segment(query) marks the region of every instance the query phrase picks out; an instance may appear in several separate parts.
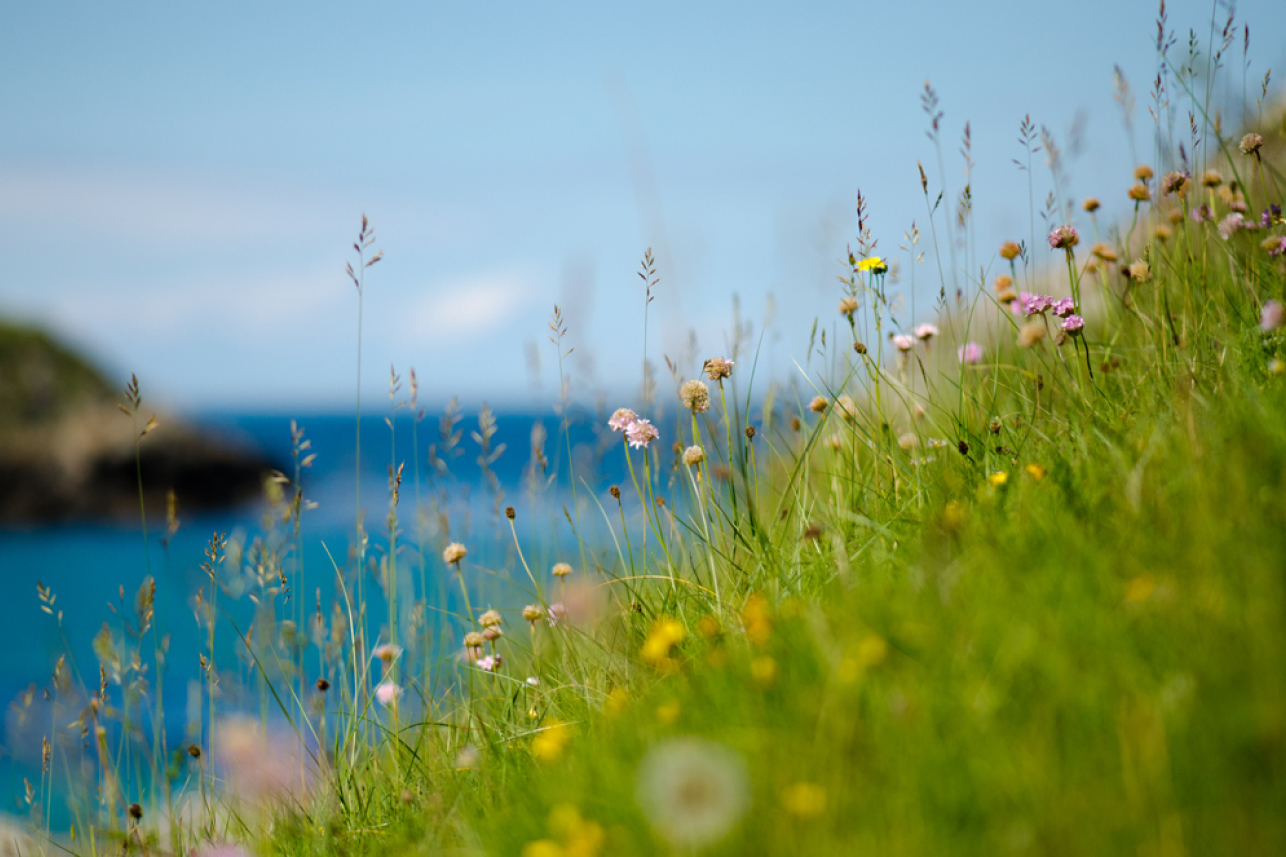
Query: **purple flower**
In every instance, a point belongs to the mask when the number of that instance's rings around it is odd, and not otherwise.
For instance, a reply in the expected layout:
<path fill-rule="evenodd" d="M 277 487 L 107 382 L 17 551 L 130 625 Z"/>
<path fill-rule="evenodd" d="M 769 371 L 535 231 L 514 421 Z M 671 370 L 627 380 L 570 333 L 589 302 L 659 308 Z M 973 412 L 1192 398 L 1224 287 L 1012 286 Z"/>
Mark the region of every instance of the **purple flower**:
<path fill-rule="evenodd" d="M 1067 318 L 1073 315 L 1076 309 L 1074 301 L 1070 298 L 1065 298 L 1053 302 L 1052 308 L 1053 314 L 1062 318 Z"/>
<path fill-rule="evenodd" d="M 1276 300 L 1269 300 L 1262 306 L 1260 326 L 1263 331 L 1271 331 L 1280 328 L 1286 321 L 1286 307 Z"/>
<path fill-rule="evenodd" d="M 549 606 L 548 611 L 549 622 L 550 626 L 557 626 L 561 620 L 565 619 L 567 611 L 566 608 L 562 602 L 557 602 Z"/>
<path fill-rule="evenodd" d="M 1270 207 L 1262 212 L 1260 224 L 1264 228 L 1270 228 L 1274 223 L 1282 221 L 1281 206 L 1277 205 L 1270 205 Z"/>
<path fill-rule="evenodd" d="M 975 342 L 969 342 L 958 348 L 958 362 L 974 364 L 980 362 L 983 357 L 983 347 L 979 344 Z"/>
<path fill-rule="evenodd" d="M 620 408 L 615 411 L 608 422 L 609 427 L 616 431 L 627 431 L 629 427 L 634 421 L 638 419 L 637 414 L 631 410 L 626 408 Z"/>
<path fill-rule="evenodd" d="M 1074 336 L 1080 334 L 1085 324 L 1085 320 L 1079 315 L 1071 314 L 1061 324 L 1062 329 L 1070 335 Z"/>
<path fill-rule="evenodd" d="M 1228 240 L 1237 231 L 1245 228 L 1246 224 L 1244 216 L 1238 212 L 1234 212 L 1227 215 L 1218 225 L 1218 231 L 1223 239 Z"/>
<path fill-rule="evenodd" d="M 1197 206 L 1192 210 L 1191 215 L 1192 219 L 1196 222 L 1203 222 L 1213 220 L 1213 215 L 1209 205 L 1203 203 Z"/>
<path fill-rule="evenodd" d="M 1054 299 L 1050 296 L 1022 292 L 1019 296 L 1019 301 L 1022 306 L 1022 311 L 1025 316 L 1029 316 L 1037 314 L 1042 314 L 1054 306 Z"/>
<path fill-rule="evenodd" d="M 1079 236 L 1075 228 L 1070 225 L 1063 225 L 1055 228 L 1051 231 L 1047 239 L 1051 249 L 1069 249 L 1079 243 Z"/>
<path fill-rule="evenodd" d="M 660 436 L 657 430 L 647 419 L 636 419 L 625 429 L 629 445 L 636 448 L 646 448 L 651 441 Z"/>

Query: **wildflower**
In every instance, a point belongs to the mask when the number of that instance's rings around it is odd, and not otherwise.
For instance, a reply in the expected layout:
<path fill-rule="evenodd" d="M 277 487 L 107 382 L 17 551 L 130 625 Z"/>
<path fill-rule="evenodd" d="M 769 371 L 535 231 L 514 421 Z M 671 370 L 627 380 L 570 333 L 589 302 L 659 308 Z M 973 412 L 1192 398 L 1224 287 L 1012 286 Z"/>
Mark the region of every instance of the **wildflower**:
<path fill-rule="evenodd" d="M 778 665 L 775 659 L 766 655 L 762 655 L 753 659 L 750 666 L 751 677 L 762 687 L 767 687 L 774 683 L 778 672 Z"/>
<path fill-rule="evenodd" d="M 720 381 L 731 376 L 734 362 L 721 357 L 707 359 L 702 367 L 710 381 Z"/>
<path fill-rule="evenodd" d="M 901 334 L 891 336 L 892 343 L 899 352 L 909 352 L 914 346 L 914 339 L 910 336 Z"/>
<path fill-rule="evenodd" d="M 463 544 L 452 542 L 444 549 L 443 556 L 444 562 L 448 564 L 458 564 L 467 554 L 467 550 Z"/>
<path fill-rule="evenodd" d="M 1075 228 L 1070 225 L 1063 225 L 1054 228 L 1050 233 L 1047 240 L 1051 249 L 1069 249 L 1079 243 L 1079 237 Z"/>
<path fill-rule="evenodd" d="M 1163 224 L 1159 224 L 1154 231 L 1154 236 L 1163 243 L 1169 239 L 1172 235 L 1171 229 Z"/>
<path fill-rule="evenodd" d="M 558 562 L 552 568 L 552 574 L 557 577 L 561 578 L 571 574 L 573 570 L 572 566 L 568 563 L 564 562 Z"/>
<path fill-rule="evenodd" d="M 1013 304 L 1017 299 L 1018 296 L 1011 290 L 1007 290 L 998 294 L 997 298 L 1000 303 L 1007 305 Z"/>
<path fill-rule="evenodd" d="M 700 413 L 708 410 L 710 403 L 709 388 L 699 380 L 689 380 L 680 386 L 679 396 L 683 406 L 694 413 Z"/>
<path fill-rule="evenodd" d="M 1074 313 L 1076 308 L 1074 301 L 1070 298 L 1063 298 L 1052 303 L 1052 311 L 1054 315 L 1062 318 L 1066 318 Z"/>
<path fill-rule="evenodd" d="M 681 622 L 671 617 L 661 616 L 655 620 L 641 649 L 640 654 L 644 661 L 655 667 L 671 666 L 670 656 L 671 649 L 686 637 L 686 630 Z"/>
<path fill-rule="evenodd" d="M 609 427 L 615 431 L 626 431 L 631 424 L 638 419 L 637 413 L 627 408 L 619 408 L 613 414 L 608 422 Z"/>
<path fill-rule="evenodd" d="M 1114 250 L 1109 246 L 1101 242 L 1094 245 L 1091 249 L 1091 254 L 1104 261 L 1109 262 L 1113 262 L 1117 260 L 1118 256 Z"/>
<path fill-rule="evenodd" d="M 492 672 L 498 669 L 502 661 L 501 655 L 490 655 L 480 658 L 476 663 L 478 668 L 485 671 Z"/>
<path fill-rule="evenodd" d="M 552 628 L 557 626 L 559 622 L 566 618 L 567 612 L 566 608 L 562 602 L 557 602 L 549 606 L 548 611 L 549 622 Z"/>
<path fill-rule="evenodd" d="M 526 605 L 521 612 L 522 617 L 531 624 L 534 629 L 534 624 L 539 621 L 544 617 L 544 610 L 538 605 Z"/>
<path fill-rule="evenodd" d="M 631 447 L 638 448 L 647 448 L 651 441 L 659 437 L 658 430 L 645 419 L 638 419 L 631 423 L 626 430 L 626 436 Z"/>
<path fill-rule="evenodd" d="M 969 342 L 958 348 L 958 362 L 965 363 L 975 364 L 981 361 L 983 357 L 983 348 L 979 343 L 973 342 Z"/>
<path fill-rule="evenodd" d="M 739 754 L 724 745 L 698 738 L 691 737 L 670 740 L 653 748 L 641 762 L 637 783 L 637 799 L 650 823 L 676 850 L 691 853 L 720 840 L 738 823 L 750 806 L 749 780 L 745 763 Z"/>
<path fill-rule="evenodd" d="M 485 639 L 479 632 L 469 632 L 464 635 L 463 641 L 466 649 L 475 650 L 480 650 L 485 643 Z"/>
<path fill-rule="evenodd" d="M 1202 177 L 1202 182 L 1205 187 L 1211 188 L 1219 186 L 1223 180 L 1221 175 L 1215 170 L 1211 169 L 1205 171 Z"/>
<path fill-rule="evenodd" d="M 1065 318 L 1061 325 L 1062 330 L 1069 335 L 1074 336 L 1079 335 L 1083 330 L 1085 323 L 1084 319 L 1080 315 L 1071 314 Z"/>
<path fill-rule="evenodd" d="M 1130 278 L 1138 282 L 1146 282 L 1150 280 L 1152 275 L 1149 262 L 1141 260 L 1137 260 L 1130 265 L 1128 270 Z"/>
<path fill-rule="evenodd" d="M 857 270 L 864 272 L 871 271 L 878 274 L 883 273 L 887 270 L 887 265 L 881 257 L 876 256 L 872 256 L 861 261 L 857 266 Z"/>
<path fill-rule="evenodd" d="M 1170 224 L 1177 226 L 1183 222 L 1184 216 L 1183 210 L 1179 208 L 1173 208 L 1167 213 L 1166 217 Z"/>
<path fill-rule="evenodd" d="M 936 326 L 926 323 L 916 327 L 913 332 L 915 337 L 920 340 L 927 343 L 935 336 L 939 334 L 939 330 Z"/>
<path fill-rule="evenodd" d="M 1098 210 L 1101 206 L 1100 201 L 1094 197 L 1088 197 L 1083 203 L 1083 209 L 1087 212 L 1092 213 Z"/>
<path fill-rule="evenodd" d="M 1040 343 L 1046 337 L 1046 330 L 1043 325 L 1035 322 L 1031 322 L 1023 326 L 1020 330 L 1018 336 L 1018 344 L 1022 347 L 1027 348 L 1031 348 Z"/>
<path fill-rule="evenodd" d="M 1033 479 L 1038 481 L 1044 478 L 1047 472 L 1047 469 L 1039 464 L 1035 463 L 1029 463 L 1025 468 L 1026 471 Z"/>
<path fill-rule="evenodd" d="M 390 680 L 384 680 L 375 688 L 375 697 L 378 702 L 386 707 L 392 705 L 403 693 L 403 689 Z"/>
<path fill-rule="evenodd" d="M 1283 222 L 1281 205 L 1270 204 L 1269 208 L 1262 211 L 1260 223 L 1261 227 L 1268 228 L 1272 226 Z"/>
<path fill-rule="evenodd" d="M 484 628 L 482 635 L 485 640 L 493 643 L 503 635 L 502 629 L 497 625 L 492 625 Z"/>
<path fill-rule="evenodd" d="M 1042 314 L 1054 306 L 1055 302 L 1052 296 L 1031 294 L 1023 291 L 1019 296 L 1023 314 L 1027 316 Z"/>
<path fill-rule="evenodd" d="M 1169 171 L 1163 177 L 1161 183 L 1161 191 L 1163 195 L 1176 194 L 1182 195 L 1187 191 L 1189 184 L 1190 174 L 1179 171 Z"/>
<path fill-rule="evenodd" d="M 1286 236 L 1276 236 L 1269 239 L 1264 242 L 1270 255 L 1275 256 L 1283 255 L 1286 251 Z M 1272 241 L 1276 242 L 1274 247 Z"/>
<path fill-rule="evenodd" d="M 1218 230 L 1221 237 L 1225 240 L 1230 239 L 1237 231 L 1246 227 L 1245 219 L 1242 213 L 1234 211 L 1223 218 L 1218 225 Z"/>
<path fill-rule="evenodd" d="M 401 647 L 390 643 L 386 643 L 375 647 L 372 651 L 372 655 L 380 660 L 385 667 L 389 666 L 403 651 Z"/>
<path fill-rule="evenodd" d="M 1262 306 L 1260 326 L 1263 331 L 1271 331 L 1280 328 L 1286 321 L 1286 310 L 1281 303 L 1275 300 L 1269 300 Z"/>
<path fill-rule="evenodd" d="M 1154 172 L 1150 166 L 1144 164 L 1136 167 L 1133 172 L 1133 175 L 1136 180 L 1140 182 L 1145 182 L 1149 180 L 1154 176 Z"/>
<path fill-rule="evenodd" d="M 1136 202 L 1144 202 L 1150 200 L 1150 191 L 1146 184 L 1139 182 L 1131 186 L 1126 193 L 1128 197 Z"/>
<path fill-rule="evenodd" d="M 480 760 L 480 754 L 477 748 L 472 745 L 466 745 L 457 752 L 453 761 L 454 767 L 458 770 L 468 770 L 477 768 Z"/>
<path fill-rule="evenodd" d="M 998 275 L 994 283 L 995 290 L 999 293 L 1011 289 L 1013 285 L 1013 279 L 1008 275 Z"/>
<path fill-rule="evenodd" d="M 1194 222 L 1205 222 L 1213 219 L 1213 214 L 1208 204 L 1202 203 L 1194 208 L 1190 214 Z"/>
<path fill-rule="evenodd" d="M 481 625 L 485 627 L 498 626 L 502 624 L 503 620 L 501 614 L 494 609 L 490 609 L 479 616 L 478 620 Z"/>
<path fill-rule="evenodd" d="M 989 484 L 994 487 L 1001 487 L 1007 484 L 1008 478 L 1008 473 L 1005 471 L 997 471 L 990 474 L 988 479 Z"/>
<path fill-rule="evenodd" d="M 839 313 L 850 317 L 856 312 L 859 307 L 858 302 L 855 298 L 850 296 L 842 299 L 838 307 Z"/>
<path fill-rule="evenodd" d="M 905 451 L 910 451 L 918 447 L 920 443 L 919 439 L 913 432 L 908 432 L 901 435 L 898 439 L 898 446 Z"/>
<path fill-rule="evenodd" d="M 532 756 L 541 761 L 554 761 L 562 754 L 571 737 L 570 727 L 555 719 L 551 719 L 548 725 L 534 736 L 531 745 Z"/>
<path fill-rule="evenodd" d="M 829 405 L 828 400 L 819 395 L 814 397 L 809 404 L 809 409 L 815 413 L 821 413 L 825 411 Z"/>
<path fill-rule="evenodd" d="M 1021 254 L 1021 248 L 1018 243 L 1011 241 L 1006 241 L 1001 246 L 999 252 L 1002 258 L 1011 261 Z"/>
<path fill-rule="evenodd" d="M 1272 375 L 1279 376 L 1286 373 L 1286 362 L 1279 358 L 1272 358 L 1267 365 L 1267 369 Z"/>
<path fill-rule="evenodd" d="M 1248 133 L 1241 140 L 1239 146 L 1241 152 L 1246 155 L 1257 155 L 1263 144 L 1263 139 L 1261 135 L 1254 133 Z"/>
<path fill-rule="evenodd" d="M 684 450 L 683 455 L 683 461 L 687 466 L 692 467 L 702 462 L 705 458 L 703 449 L 699 446 L 693 445 Z"/>
<path fill-rule="evenodd" d="M 807 782 L 796 782 L 784 789 L 781 794 L 781 803 L 786 812 L 800 819 L 812 819 L 821 815 L 826 811 L 827 798 L 825 789 L 815 783 Z"/>
<path fill-rule="evenodd" d="M 535 676 L 530 676 L 524 681 L 527 685 L 534 688 L 539 686 L 540 682 L 539 678 Z"/>

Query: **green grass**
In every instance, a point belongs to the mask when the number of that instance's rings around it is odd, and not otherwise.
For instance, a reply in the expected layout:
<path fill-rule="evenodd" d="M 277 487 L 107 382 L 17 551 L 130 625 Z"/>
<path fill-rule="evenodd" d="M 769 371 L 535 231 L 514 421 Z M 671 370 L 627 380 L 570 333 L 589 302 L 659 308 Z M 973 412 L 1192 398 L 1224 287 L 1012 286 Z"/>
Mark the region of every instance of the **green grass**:
<path fill-rule="evenodd" d="M 184 761 L 172 782 L 203 809 L 161 835 L 157 788 L 132 786 L 150 805 L 136 833 L 123 812 L 128 796 L 102 789 L 132 743 L 126 739 L 75 798 L 82 830 L 115 830 L 129 848 L 184 849 L 230 839 L 262 854 L 466 853 L 552 855 L 813 853 L 1274 854 L 1286 847 L 1286 383 L 1283 329 L 1261 330 L 1260 310 L 1286 290 L 1283 260 L 1260 245 L 1284 225 L 1221 237 L 1215 225 L 1243 198 L 1251 217 L 1282 196 L 1279 131 L 1265 131 L 1264 165 L 1208 126 L 1199 166 L 1222 172 L 1222 190 L 1191 181 L 1186 196 L 1160 194 L 1161 166 L 1132 226 L 1102 235 L 1120 262 L 1096 260 L 1086 239 L 1070 253 L 1028 246 L 1013 264 L 984 253 L 992 272 L 940 307 L 939 336 L 898 356 L 886 336 L 900 332 L 892 277 L 879 271 L 864 209 L 844 291 L 859 308 L 821 325 L 793 383 L 756 382 L 754 348 L 741 348 L 730 378 L 708 381 L 711 409 L 695 416 L 679 407 L 677 387 L 700 367 L 683 367 L 647 407 L 661 435 L 646 451 L 628 450 L 616 435 L 605 454 L 631 456 L 623 501 L 578 485 L 579 506 L 550 516 L 559 527 L 579 522 L 582 560 L 518 538 L 503 569 L 439 561 L 452 527 L 394 495 L 388 524 L 404 551 L 371 574 L 351 559 L 308 574 L 338 576 L 345 589 L 321 614 L 321 646 L 290 636 L 318 621 L 274 587 L 298 573 L 299 472 L 274 488 L 272 526 L 256 554 L 211 562 L 212 582 L 253 565 L 258 604 L 245 678 L 258 711 L 278 711 L 322 750 L 307 795 L 279 786 L 256 809 L 199 762 Z M 397 573 L 414 576 L 417 609 L 430 610 L 460 586 L 468 603 L 501 609 L 503 666 L 489 674 L 458 658 L 464 632 L 480 630 L 478 609 L 452 616 L 441 640 L 377 602 L 366 615 L 364 591 L 398 592 Z M 1013 272 L 1024 290 L 1078 295 L 1085 333 L 1059 343 L 1057 318 L 1015 319 L 988 280 Z M 380 669 L 366 652 L 392 637 L 406 648 L 393 676 L 408 692 L 398 707 L 373 702 Z M 224 730 L 208 687 L 198 745 L 217 758 Z M 126 669 L 105 696 L 125 712 L 148 705 Z M 972 223 L 937 211 L 935 240 L 970 242 Z M 1176 71 L 1167 96 L 1202 115 L 1193 75 Z M 526 624 L 519 609 L 566 603 L 564 621 Z M 958 365 L 955 347 L 973 337 L 987 346 L 980 363 Z M 213 638 L 230 625 L 215 608 L 198 612 Z M 1101 192 L 1125 195 L 1130 176 L 1101 176 Z M 701 446 L 706 460 L 689 467 L 671 449 Z M 549 577 L 553 559 L 577 566 L 567 583 Z M 1147 260 L 1151 279 L 1127 280 L 1123 267 Z M 139 739 L 136 766 L 156 765 L 155 748 Z M 1216 220 L 1195 222 L 1191 209 L 1210 202 Z M 554 458 L 560 481 L 574 480 L 566 458 Z M 320 670 L 332 684 L 324 696 L 310 688 Z M 538 514 L 536 488 L 517 515 Z M 512 538 L 503 520 L 490 538 Z M 1030 324 L 1048 332 L 1031 345 Z"/>

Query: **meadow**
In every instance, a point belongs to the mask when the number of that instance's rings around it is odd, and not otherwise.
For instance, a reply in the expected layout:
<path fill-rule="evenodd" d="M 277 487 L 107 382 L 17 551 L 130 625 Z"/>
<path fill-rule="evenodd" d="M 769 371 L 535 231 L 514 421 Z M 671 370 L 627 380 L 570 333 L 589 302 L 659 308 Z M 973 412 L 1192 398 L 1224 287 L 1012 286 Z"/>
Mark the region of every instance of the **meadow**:
<path fill-rule="evenodd" d="M 1209 44 L 1176 41 L 1163 7 L 1155 42 L 1158 73 L 1140 110 L 1128 80 L 1116 88 L 1141 161 L 1132 175 L 1093 176 L 1094 193 L 1132 201 L 1129 222 L 1100 222 L 1098 199 L 1071 196 L 1054 136 L 1024 118 L 1017 154 L 1032 178 L 1030 230 L 993 249 L 974 246 L 970 189 L 947 199 L 933 170 L 919 169 L 926 220 L 894 242 L 875 202 L 860 197 L 839 283 L 790 379 L 757 376 L 758 341 L 736 329 L 729 351 L 659 368 L 645 334 L 634 400 L 579 405 L 567 385 L 551 431 L 522 452 L 499 447 L 488 411 L 466 427 L 456 407 L 436 419 L 422 412 L 415 374 L 390 376 L 387 513 L 367 521 L 360 477 L 348 549 L 309 550 L 308 427 L 295 429 L 291 468 L 267 482 L 262 533 L 241 540 L 211 533 L 191 614 L 201 632 L 199 651 L 172 651 L 154 616 L 155 568 L 122 583 L 121 610 L 108 617 L 62 615 L 56 591 L 37 593 L 50 623 L 104 623 L 91 664 L 61 660 L 47 687 L 14 703 L 41 742 L 41 777 L 26 788 L 33 844 L 44 853 L 331 855 L 434 853 L 565 855 L 812 853 L 1275 854 L 1286 845 L 1286 226 L 1281 213 L 1286 125 L 1264 78 L 1247 128 L 1224 128 L 1214 92 L 1243 58 L 1242 30 L 1230 20 Z M 354 356 L 360 378 L 362 304 L 377 290 L 381 244 L 364 216 L 348 268 L 358 302 Z M 177 659 L 201 664 L 185 711 L 162 711 L 160 684 Z M 917 265 L 939 294 L 931 322 L 909 315 L 903 293 Z M 504 497 L 489 470 L 501 455 L 530 455 L 522 494 Z M 122 407 L 143 446 L 151 427 L 144 382 L 132 381 Z M 483 495 L 462 499 L 448 477 L 461 455 L 477 456 Z M 648 314 L 659 265 L 649 249 L 638 268 L 637 311 Z M 178 512 L 140 508 L 152 540 L 172 538 Z M 925 85 L 926 126 L 935 148 L 949 147 L 934 91 Z M 554 307 L 546 346 L 562 368 L 568 320 Z M 576 408 L 594 415 L 592 439 L 571 431 Z M 362 416 L 353 425 L 360 474 Z"/>

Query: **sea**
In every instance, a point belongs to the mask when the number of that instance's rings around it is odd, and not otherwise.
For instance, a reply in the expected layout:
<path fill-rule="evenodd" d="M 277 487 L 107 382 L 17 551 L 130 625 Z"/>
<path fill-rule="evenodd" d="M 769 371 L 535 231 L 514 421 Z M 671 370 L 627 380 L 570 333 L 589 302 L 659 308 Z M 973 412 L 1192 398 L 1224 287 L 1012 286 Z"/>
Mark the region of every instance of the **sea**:
<path fill-rule="evenodd" d="M 441 546 L 448 539 L 466 544 L 474 599 L 515 601 L 530 595 L 521 561 L 543 576 L 556 560 L 579 560 L 578 522 L 586 539 L 606 551 L 621 514 L 608 487 L 621 485 L 627 517 L 641 515 L 620 439 L 588 412 L 560 416 L 503 412 L 480 421 L 478 413 L 461 414 L 458 422 L 401 411 L 392 419 L 376 413 L 360 419 L 360 465 L 357 451 L 358 421 L 353 414 L 201 414 L 191 422 L 230 443 L 264 452 L 283 474 L 282 490 L 293 493 L 296 462 L 314 456 L 299 470 L 305 503 L 297 544 L 302 546 L 302 574 L 294 560 L 278 599 L 284 613 L 294 598 L 329 609 L 336 594 L 337 568 L 345 568 L 356 540 L 359 507 L 371 557 L 388 555 L 390 507 L 395 510 L 403 595 L 426 599 L 429 616 L 444 617 L 457 608 L 458 585 L 440 560 Z M 0 772 L 0 797 L 12 812 L 26 812 L 24 780 L 40 777 L 38 735 L 46 728 L 40 706 L 59 658 L 91 692 L 99 682 L 99 663 L 92 641 L 105 625 L 119 637 L 137 625 L 136 593 L 149 575 L 156 582 L 156 631 L 170 639 L 162 686 L 166 712 L 184 712 L 193 683 L 201 677 L 202 634 L 196 620 L 197 592 L 208 598 L 211 582 L 203 566 L 212 536 L 244 547 L 282 523 L 267 500 L 258 499 L 217 511 L 176 510 L 177 530 L 168 530 L 165 509 L 148 509 L 146 537 L 139 517 L 0 530 L 0 572 L 5 596 L 0 611 L 0 696 L 9 702 Z M 248 622 L 254 604 L 224 594 L 220 603 L 230 620 Z M 383 601 L 376 584 L 367 588 L 372 606 L 368 640 L 379 637 Z M 183 740 L 184 717 L 167 715 L 167 735 L 173 747 Z M 229 634 L 222 644 L 230 653 L 236 638 Z M 300 431 L 307 446 L 295 456 Z M 154 687 L 154 663 L 148 681 Z"/>

